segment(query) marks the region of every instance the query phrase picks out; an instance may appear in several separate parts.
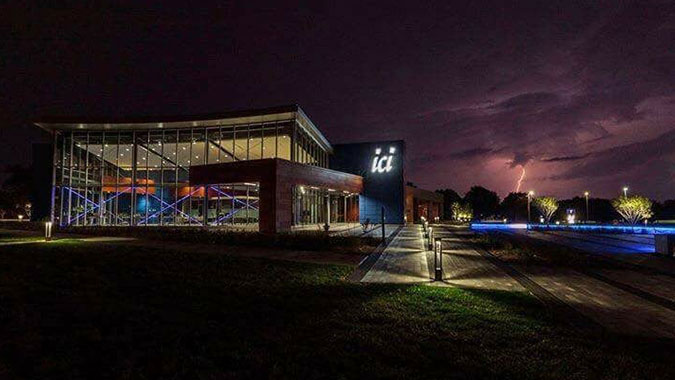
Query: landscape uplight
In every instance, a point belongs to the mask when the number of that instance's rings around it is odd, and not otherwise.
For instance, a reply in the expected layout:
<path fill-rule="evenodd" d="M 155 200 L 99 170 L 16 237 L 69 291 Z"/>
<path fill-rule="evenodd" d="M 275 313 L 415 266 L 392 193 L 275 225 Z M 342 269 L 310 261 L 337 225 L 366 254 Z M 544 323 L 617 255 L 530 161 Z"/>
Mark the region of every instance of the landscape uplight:
<path fill-rule="evenodd" d="M 625 186 L 623 188 L 624 197 L 627 197 L 627 194 L 628 188 L 629 187 Z"/>
<path fill-rule="evenodd" d="M 442 256 L 442 245 L 441 238 L 435 238 L 434 247 L 434 262 L 435 274 L 434 278 L 436 281 L 440 281 L 443 279 Z"/>
<path fill-rule="evenodd" d="M 52 223 L 51 221 L 45 223 L 45 241 L 51 241 L 52 239 Z"/>

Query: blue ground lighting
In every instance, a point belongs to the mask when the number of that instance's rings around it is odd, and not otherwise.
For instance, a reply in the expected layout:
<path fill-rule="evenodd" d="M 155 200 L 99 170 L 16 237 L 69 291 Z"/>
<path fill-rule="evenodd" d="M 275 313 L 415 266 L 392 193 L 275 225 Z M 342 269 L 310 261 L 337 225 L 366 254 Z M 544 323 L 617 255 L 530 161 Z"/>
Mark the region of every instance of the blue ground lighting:
<path fill-rule="evenodd" d="M 523 230 L 528 229 L 528 225 L 524 223 L 471 223 L 470 226 L 471 229 L 480 231 L 483 230 Z"/>
<path fill-rule="evenodd" d="M 606 233 L 635 234 L 649 235 L 662 234 L 675 234 L 675 226 L 650 225 L 642 226 L 618 225 L 586 224 L 562 224 L 558 225 L 554 224 L 535 224 L 513 223 L 471 223 L 471 229 L 479 231 L 490 230 L 518 230 L 553 231 L 570 231 L 583 232 Z"/>

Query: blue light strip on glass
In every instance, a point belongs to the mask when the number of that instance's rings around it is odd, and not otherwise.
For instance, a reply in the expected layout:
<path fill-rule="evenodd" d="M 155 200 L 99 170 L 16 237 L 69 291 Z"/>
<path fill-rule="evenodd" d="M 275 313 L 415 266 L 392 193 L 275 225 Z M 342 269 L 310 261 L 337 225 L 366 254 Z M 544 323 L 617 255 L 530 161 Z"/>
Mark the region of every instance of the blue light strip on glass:
<path fill-rule="evenodd" d="M 196 223 L 201 225 L 201 221 L 185 213 L 177 208 L 178 204 L 180 203 L 192 195 L 200 190 L 200 188 L 197 188 L 191 192 L 187 195 L 181 198 L 174 203 L 170 204 L 157 197 L 153 194 L 147 194 L 155 199 L 159 200 L 160 204 L 166 206 L 148 217 L 143 219 L 137 223 L 139 225 L 146 224 L 149 219 L 153 218 L 164 211 L 171 208 L 175 210 L 176 212 Z"/>
<path fill-rule="evenodd" d="M 229 199 L 235 199 L 233 200 L 243 205 L 247 205 L 246 202 L 244 202 L 238 199 L 232 195 L 226 193 L 215 187 L 212 187 L 211 189 L 216 192 L 227 197 Z M 253 209 L 258 210 L 257 208 L 250 206 L 250 205 L 256 201 L 252 202 L 250 200 L 248 206 Z"/>

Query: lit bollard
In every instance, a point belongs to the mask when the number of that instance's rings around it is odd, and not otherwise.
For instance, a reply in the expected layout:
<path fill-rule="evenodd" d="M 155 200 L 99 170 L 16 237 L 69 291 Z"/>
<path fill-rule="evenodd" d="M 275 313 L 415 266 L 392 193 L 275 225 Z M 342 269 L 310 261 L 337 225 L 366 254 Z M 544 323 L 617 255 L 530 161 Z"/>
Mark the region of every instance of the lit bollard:
<path fill-rule="evenodd" d="M 434 240 L 434 261 L 435 275 L 434 279 L 437 281 L 443 281 L 442 254 L 442 242 L 440 237 L 435 239 Z"/>
<path fill-rule="evenodd" d="M 434 238 L 433 233 L 433 228 L 431 227 L 429 227 L 428 234 L 428 249 L 431 250 L 433 249 L 433 242 Z"/>
<path fill-rule="evenodd" d="M 52 239 L 52 222 L 46 222 L 45 225 L 45 241 L 51 241 Z"/>

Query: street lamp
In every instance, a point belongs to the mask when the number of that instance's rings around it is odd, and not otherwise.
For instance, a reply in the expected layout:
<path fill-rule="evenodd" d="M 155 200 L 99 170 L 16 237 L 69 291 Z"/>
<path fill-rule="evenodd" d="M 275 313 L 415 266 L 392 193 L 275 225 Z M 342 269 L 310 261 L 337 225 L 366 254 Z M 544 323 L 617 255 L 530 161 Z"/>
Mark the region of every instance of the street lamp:
<path fill-rule="evenodd" d="M 627 194 L 628 188 L 629 187 L 625 186 L 623 188 L 624 197 L 627 197 Z"/>
<path fill-rule="evenodd" d="M 589 213 L 589 194 L 591 194 L 587 191 L 584 192 L 584 193 L 586 205 L 586 223 L 590 220 Z"/>
<path fill-rule="evenodd" d="M 534 195 L 534 191 L 530 190 L 527 195 L 527 199 L 528 201 L 527 205 L 528 217 L 528 224 L 532 223 L 531 222 L 531 202 L 532 198 Z"/>

